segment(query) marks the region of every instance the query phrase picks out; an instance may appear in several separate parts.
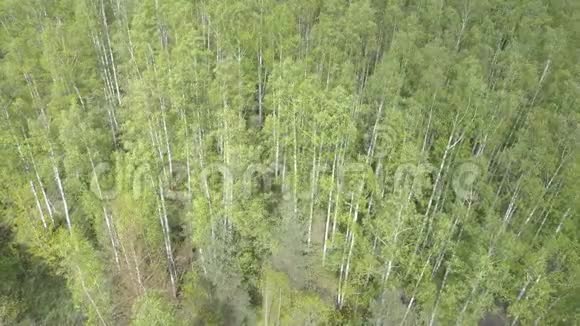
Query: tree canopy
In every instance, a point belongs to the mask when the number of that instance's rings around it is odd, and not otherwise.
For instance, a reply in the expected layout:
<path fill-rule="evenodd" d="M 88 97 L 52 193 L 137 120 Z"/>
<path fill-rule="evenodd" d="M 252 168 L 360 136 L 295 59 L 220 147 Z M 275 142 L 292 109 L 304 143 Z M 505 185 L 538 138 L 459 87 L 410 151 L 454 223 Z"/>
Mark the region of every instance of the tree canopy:
<path fill-rule="evenodd" d="M 0 266 L 0 325 L 323 325 L 573 325 L 580 321 L 580 109 L 580 64 L 580 1 L 453 0 L 443 1 L 405 0 L 234 0 L 230 1 L 180 0 L 4 0 L 0 2 Z"/>

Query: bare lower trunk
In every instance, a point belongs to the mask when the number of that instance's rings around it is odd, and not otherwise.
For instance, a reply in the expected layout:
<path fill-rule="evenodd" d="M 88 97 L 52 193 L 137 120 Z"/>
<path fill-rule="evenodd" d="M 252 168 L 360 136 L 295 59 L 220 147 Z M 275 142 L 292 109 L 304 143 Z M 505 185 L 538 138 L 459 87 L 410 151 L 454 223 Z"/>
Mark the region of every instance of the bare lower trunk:
<path fill-rule="evenodd" d="M 332 169 L 331 178 L 332 182 L 330 191 L 329 192 L 327 208 L 327 213 L 325 227 L 324 239 L 323 243 L 322 264 L 324 266 L 325 262 L 329 237 L 329 232 L 331 212 L 332 203 L 332 199 L 334 188 L 334 180 L 336 167 L 337 157 L 337 153 L 335 152 Z"/>
<path fill-rule="evenodd" d="M 450 268 L 448 267 L 445 272 L 439 292 L 433 309 L 429 323 L 429 326 L 433 326 L 435 322 L 437 309 L 439 304 L 442 293 L 449 273 Z"/>
<path fill-rule="evenodd" d="M 62 201 L 63 201 L 64 211 L 66 221 L 69 232 L 72 233 L 72 227 L 70 218 L 68 210 L 68 206 L 65 195 L 62 183 L 58 169 L 53 161 L 53 169 L 56 181 L 58 186 Z"/>
<path fill-rule="evenodd" d="M 36 205 L 39 212 L 39 216 L 44 228 L 47 229 L 47 225 L 43 211 L 39 200 L 38 197 L 34 184 L 31 179 L 30 183 L 31 189 L 33 193 L 35 200 Z"/>
<path fill-rule="evenodd" d="M 135 266 L 135 270 L 137 278 L 138 283 L 140 286 L 142 290 L 142 292 L 145 292 L 145 288 L 142 282 L 141 271 L 140 273 L 139 265 L 139 261 L 136 254 L 136 253 L 133 242 L 132 244 L 131 242 L 131 249 L 134 262 Z"/>
<path fill-rule="evenodd" d="M 428 264 L 429 264 L 429 260 L 431 256 L 429 256 L 426 260 L 426 261 L 423 267 L 420 275 L 415 286 L 415 288 L 412 296 L 410 301 L 409 302 L 406 310 L 402 320 L 400 324 L 401 326 L 405 324 L 406 319 L 414 303 L 417 290 L 421 282 L 424 275 L 424 273 Z"/>
<path fill-rule="evenodd" d="M 106 209 L 104 205 L 103 208 L 104 217 L 109 237 L 112 247 L 116 264 L 118 270 L 120 270 L 120 266 L 119 259 L 117 244 L 118 240 L 115 236 L 116 232 L 114 230 L 114 226 Z M 91 165 L 93 173 L 93 177 L 95 178 L 97 190 L 100 199 L 103 200 L 103 194 L 101 189 L 100 184 L 92 156 L 90 151 L 87 146 L 87 151 Z"/>
<path fill-rule="evenodd" d="M 315 196 L 317 177 L 316 151 L 314 149 L 312 167 L 311 179 L 310 200 L 309 219 L 308 230 L 307 241 L 307 245 L 310 246 L 311 244 L 312 227 L 313 219 L 313 215 Z"/>
<path fill-rule="evenodd" d="M 159 211 L 161 225 L 164 238 L 166 253 L 168 262 L 168 266 L 172 288 L 172 293 L 175 298 L 177 294 L 176 283 L 176 272 L 171 243 L 169 226 L 168 225 L 167 213 L 165 203 L 163 189 L 161 181 L 159 181 L 160 199 L 161 203 L 161 207 Z"/>
<path fill-rule="evenodd" d="M 43 198 L 44 203 L 47 209 L 48 214 L 52 224 L 54 227 L 54 220 L 52 207 L 47 195 L 43 184 L 39 174 L 37 170 L 36 165 L 34 161 L 34 159 L 32 159 L 32 163 L 35 173 L 37 182 L 38 182 Z"/>
<path fill-rule="evenodd" d="M 169 173 L 169 177 L 171 178 L 173 174 L 172 157 L 170 144 L 165 115 L 166 115 L 164 102 L 163 99 L 161 103 L 162 109 L 162 117 L 163 129 L 165 138 L 165 142 L 168 158 Z"/>

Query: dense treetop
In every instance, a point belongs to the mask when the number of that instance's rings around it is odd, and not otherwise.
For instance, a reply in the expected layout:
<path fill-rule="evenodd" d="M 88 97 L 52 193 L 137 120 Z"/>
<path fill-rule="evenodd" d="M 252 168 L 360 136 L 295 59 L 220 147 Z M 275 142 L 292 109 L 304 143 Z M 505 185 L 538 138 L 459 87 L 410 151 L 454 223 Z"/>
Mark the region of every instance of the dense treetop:
<path fill-rule="evenodd" d="M 580 1 L 501 0 L 245 0 L 227 1 L 181 0 L 1 0 L 0 9 L 0 325 L 472 325 L 485 322 L 513 325 L 573 325 L 580 320 L 580 128 L 580 64 Z"/>

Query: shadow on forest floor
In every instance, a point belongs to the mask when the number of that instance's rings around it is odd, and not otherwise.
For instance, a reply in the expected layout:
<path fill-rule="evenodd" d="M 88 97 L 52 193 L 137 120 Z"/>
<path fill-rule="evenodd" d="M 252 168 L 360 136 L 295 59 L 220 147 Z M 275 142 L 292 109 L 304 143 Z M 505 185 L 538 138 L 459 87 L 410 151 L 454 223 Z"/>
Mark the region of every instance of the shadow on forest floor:
<path fill-rule="evenodd" d="M 56 271 L 39 258 L 30 253 L 26 247 L 16 242 L 9 227 L 0 224 L 0 274 L 2 281 L 0 285 L 0 324 L 19 325 L 81 325 L 83 321 L 82 314 L 74 309 L 70 292 L 66 286 L 65 278 L 56 274 Z"/>

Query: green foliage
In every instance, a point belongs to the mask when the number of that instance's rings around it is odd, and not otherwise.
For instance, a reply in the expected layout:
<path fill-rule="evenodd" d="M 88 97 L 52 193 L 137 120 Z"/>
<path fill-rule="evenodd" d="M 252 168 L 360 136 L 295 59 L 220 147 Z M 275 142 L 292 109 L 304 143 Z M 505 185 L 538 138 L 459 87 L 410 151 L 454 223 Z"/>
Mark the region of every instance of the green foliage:
<path fill-rule="evenodd" d="M 7 0 L 0 2 L 0 194 L 0 324 L 179 325 L 446 325 L 501 320 L 511 324 L 565 325 L 577 323 L 580 285 L 579 155 L 578 100 L 580 6 L 575 1 L 405 1 L 351 0 L 284 1 L 264 0 L 206 1 Z"/>
<path fill-rule="evenodd" d="M 140 298 L 135 304 L 133 311 L 133 319 L 131 324 L 136 326 L 147 325 L 180 325 L 176 318 L 174 309 L 171 304 L 165 298 L 153 293 L 147 293 Z"/>

